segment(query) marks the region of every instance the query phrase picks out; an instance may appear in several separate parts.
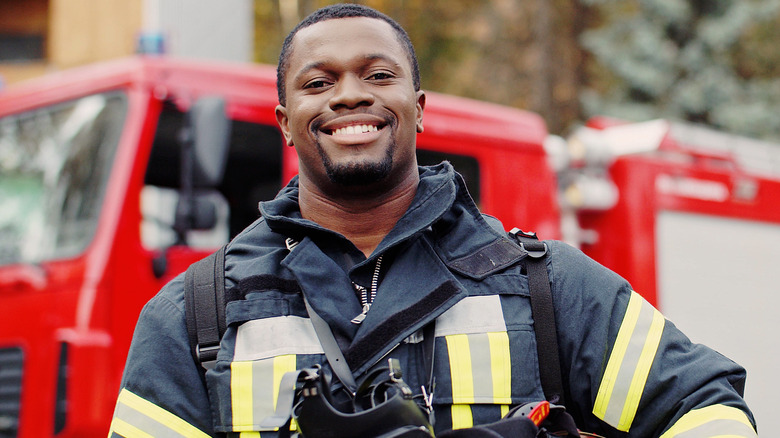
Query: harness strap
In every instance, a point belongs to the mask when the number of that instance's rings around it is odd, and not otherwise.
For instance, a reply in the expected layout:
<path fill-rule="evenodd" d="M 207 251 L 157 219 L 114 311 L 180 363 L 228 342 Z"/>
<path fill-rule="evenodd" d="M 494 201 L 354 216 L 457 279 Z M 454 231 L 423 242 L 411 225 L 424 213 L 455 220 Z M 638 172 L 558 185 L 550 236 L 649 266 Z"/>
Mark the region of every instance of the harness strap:
<path fill-rule="evenodd" d="M 331 330 L 326 321 L 317 314 L 304 296 L 304 302 L 311 321 L 327 359 L 331 366 L 334 372 L 345 387 L 354 395 L 357 390 L 357 384 L 340 348 Z"/>
<path fill-rule="evenodd" d="M 529 279 L 529 288 L 534 328 L 537 344 L 537 353 L 539 361 L 540 379 L 546 399 L 551 403 L 561 405 L 565 404 L 553 302 L 546 262 L 546 256 L 549 250 L 546 244 L 538 240 L 535 234 L 523 232 L 516 227 L 509 232 L 528 254 L 526 258 L 526 267 Z"/>
<path fill-rule="evenodd" d="M 215 364 L 221 338 L 226 329 L 224 271 L 225 245 L 217 251 L 190 266 L 185 273 L 185 312 L 187 329 L 192 353 L 195 360 L 206 369 L 211 369 Z"/>

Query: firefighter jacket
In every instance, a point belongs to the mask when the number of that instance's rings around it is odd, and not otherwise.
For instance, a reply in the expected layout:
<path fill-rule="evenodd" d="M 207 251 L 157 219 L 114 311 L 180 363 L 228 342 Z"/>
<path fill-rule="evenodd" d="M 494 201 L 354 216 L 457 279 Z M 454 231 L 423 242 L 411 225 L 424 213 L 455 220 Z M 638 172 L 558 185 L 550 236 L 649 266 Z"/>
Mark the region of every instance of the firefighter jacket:
<path fill-rule="evenodd" d="M 405 381 L 419 393 L 429 379 L 423 365 L 426 342 L 421 341 L 424 326 L 435 320 L 433 407 L 438 431 L 498 421 L 512 406 L 543 399 L 527 279 L 521 256 L 507 260 L 490 256 L 501 245 L 512 244 L 495 220 L 480 213 L 468 194 L 462 180 L 447 162 L 434 167 L 420 167 L 421 179 L 413 204 L 368 259 L 343 237 L 301 217 L 297 201 L 297 180 L 293 180 L 274 200 L 261 203 L 262 218 L 238 235 L 227 247 L 225 268 L 227 332 L 223 335 L 215 367 L 205 372 L 192 358 L 184 317 L 183 275 L 166 285 L 143 309 L 135 331 L 109 436 L 201 437 L 217 435 L 248 437 L 276 436 L 273 431 L 261 431 L 260 422 L 274 411 L 280 379 L 283 373 L 327 362 L 307 313 L 301 294 L 330 326 L 354 374 L 358 377 L 387 357 L 399 358 Z M 694 344 L 618 276 L 574 249 L 559 242 L 547 242 L 552 252 L 546 261 L 552 287 L 566 405 L 580 429 L 606 436 L 666 437 L 755 436 L 752 415 L 741 397 L 746 372 L 735 363 L 705 346 Z M 376 282 L 376 298 L 361 324 L 350 322 L 363 311 L 354 284 L 369 288 Z M 298 243 L 290 249 L 286 243 L 288 237 Z"/>

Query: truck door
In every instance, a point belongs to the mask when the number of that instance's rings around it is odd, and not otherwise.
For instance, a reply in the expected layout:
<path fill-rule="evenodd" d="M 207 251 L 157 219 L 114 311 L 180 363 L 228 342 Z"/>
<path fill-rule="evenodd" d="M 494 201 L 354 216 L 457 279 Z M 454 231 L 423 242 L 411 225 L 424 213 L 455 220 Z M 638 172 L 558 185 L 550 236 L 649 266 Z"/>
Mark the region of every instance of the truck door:
<path fill-rule="evenodd" d="M 83 325 L 79 345 L 75 345 L 64 329 L 78 325 L 83 315 L 80 297 L 88 281 L 97 281 L 90 268 L 89 254 L 98 244 L 102 213 L 109 197 L 108 187 L 128 112 L 128 95 L 118 90 L 56 101 L 47 101 L 34 108 L 15 106 L 17 100 L 0 107 L 0 145 L 0 293 L 3 316 L 0 320 L 0 436 L 50 436 L 63 430 L 69 413 L 77 417 L 90 417 L 83 408 L 89 404 L 76 405 L 69 400 L 68 379 L 77 374 L 70 361 L 106 339 Z M 90 368 L 91 378 L 99 381 L 109 372 L 93 359 Z M 100 391 L 90 393 L 90 400 L 100 401 Z"/>

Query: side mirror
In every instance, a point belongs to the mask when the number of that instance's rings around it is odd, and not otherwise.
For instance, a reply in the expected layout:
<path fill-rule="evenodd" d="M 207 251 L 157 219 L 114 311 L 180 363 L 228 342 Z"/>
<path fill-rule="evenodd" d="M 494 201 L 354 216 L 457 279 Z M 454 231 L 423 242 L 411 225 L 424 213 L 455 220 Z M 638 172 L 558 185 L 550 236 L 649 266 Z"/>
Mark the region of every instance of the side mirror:
<path fill-rule="evenodd" d="M 201 220 L 195 215 L 198 213 L 194 193 L 195 188 L 213 188 L 219 185 L 224 174 L 229 148 L 230 122 L 225 113 L 225 101 L 222 97 L 205 96 L 198 99 L 187 114 L 186 123 L 181 136 L 181 148 L 180 199 L 177 207 L 174 228 L 177 234 L 177 244 L 187 245 L 186 232 L 194 228 L 196 220 Z"/>
<path fill-rule="evenodd" d="M 225 111 L 226 105 L 224 98 L 217 96 L 202 96 L 194 103 L 186 115 L 185 124 L 179 138 L 181 147 L 179 185 L 180 197 L 177 203 L 173 228 L 176 233 L 176 245 L 186 245 L 188 230 L 200 230 L 212 228 L 217 222 L 216 208 L 214 204 L 196 195 L 195 189 L 214 189 L 221 183 L 224 175 L 230 145 L 231 123 Z M 152 261 L 152 269 L 157 278 L 161 278 L 167 270 L 167 249 Z"/>
<path fill-rule="evenodd" d="M 217 208 L 212 200 L 201 196 L 196 195 L 192 200 L 192 212 L 191 230 L 208 230 L 216 226 L 218 221 L 217 214 Z"/>
<path fill-rule="evenodd" d="M 225 112 L 226 105 L 224 98 L 216 96 L 204 96 L 197 100 L 188 113 L 188 121 L 192 144 L 193 162 L 193 187 L 198 188 L 212 188 L 220 184 L 224 175 L 230 142 L 231 123 Z"/>

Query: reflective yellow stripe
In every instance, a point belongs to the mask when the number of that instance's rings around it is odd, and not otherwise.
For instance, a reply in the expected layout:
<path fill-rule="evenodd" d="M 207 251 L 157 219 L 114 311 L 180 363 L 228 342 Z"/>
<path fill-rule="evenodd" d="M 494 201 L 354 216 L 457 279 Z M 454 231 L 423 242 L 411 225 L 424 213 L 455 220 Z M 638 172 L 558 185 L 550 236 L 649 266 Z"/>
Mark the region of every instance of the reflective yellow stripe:
<path fill-rule="evenodd" d="M 502 418 L 506 416 L 508 413 L 510 409 L 510 406 L 508 405 L 501 405 L 501 416 Z"/>
<path fill-rule="evenodd" d="M 494 332 L 475 334 L 459 334 L 446 336 L 452 382 L 452 395 L 454 404 L 492 403 L 499 404 L 511 404 L 511 363 L 508 334 L 504 332 Z"/>
<path fill-rule="evenodd" d="M 154 436 L 144 432 L 138 428 L 131 425 L 117 418 L 113 418 L 111 424 L 109 434 L 109 438 L 114 433 L 126 438 L 154 438 Z"/>
<path fill-rule="evenodd" d="M 146 436 L 178 438 L 208 438 L 206 434 L 174 414 L 135 394 L 125 388 L 121 391 L 117 401 L 117 405 L 109 434 L 113 432 L 126 437 L 142 437 Z"/>
<path fill-rule="evenodd" d="M 251 431 L 253 424 L 253 362 L 249 361 L 231 362 L 231 393 L 232 419 L 234 431 Z"/>
<path fill-rule="evenodd" d="M 296 370 L 296 355 L 284 355 L 267 359 L 251 361 L 238 361 L 231 363 L 231 395 L 233 422 L 233 431 L 237 432 L 258 430 L 258 426 L 265 418 L 274 414 L 279 392 L 279 386 L 283 376 L 287 372 Z"/>
<path fill-rule="evenodd" d="M 507 332 L 495 332 L 488 333 L 488 337 L 490 348 L 490 353 L 493 394 L 493 402 L 503 404 L 511 404 L 511 362 L 509 346 L 509 340 Z"/>
<path fill-rule="evenodd" d="M 632 292 L 624 318 L 619 330 L 608 364 L 601 382 L 594 406 L 594 414 L 601 418 L 605 415 L 607 405 L 617 380 L 617 375 L 629 344 L 635 323 L 638 318 L 641 302 L 635 300 Z"/>
<path fill-rule="evenodd" d="M 452 429 L 458 429 L 469 428 L 473 426 L 473 419 L 472 415 L 471 406 L 467 404 L 453 404 L 451 407 Z"/>
<path fill-rule="evenodd" d="M 474 391 L 472 371 L 471 355 L 468 336 L 463 334 L 451 335 L 445 337 L 447 344 L 450 363 L 450 367 L 452 383 L 452 392 L 453 404 L 469 404 L 474 403 Z M 472 416 L 469 408 L 469 418 Z"/>
<path fill-rule="evenodd" d="M 272 386 L 273 390 L 273 403 L 274 411 L 276 408 L 281 380 L 285 373 L 297 370 L 296 369 L 296 355 L 293 354 L 289 355 L 285 355 L 274 358 L 273 378 L 273 382 Z"/>
<path fill-rule="evenodd" d="M 625 424 L 626 432 L 633 421 L 635 415 L 652 365 L 659 346 L 665 323 L 665 320 L 659 311 L 654 311 L 650 327 L 631 382 L 621 420 L 621 424 Z"/>
<path fill-rule="evenodd" d="M 692 410 L 679 419 L 661 438 L 693 438 L 722 437 L 756 438 L 757 435 L 746 414 L 742 411 L 736 408 L 723 405 L 715 405 Z"/>
<path fill-rule="evenodd" d="M 260 438 L 260 432 L 254 431 L 256 432 L 240 432 L 239 437 L 240 438 Z"/>
<path fill-rule="evenodd" d="M 628 432 L 635 416 L 642 393 L 659 344 L 665 321 L 662 315 L 638 294 L 632 291 L 628 306 L 607 364 L 594 405 L 593 413 L 599 418 L 621 431 Z"/>

